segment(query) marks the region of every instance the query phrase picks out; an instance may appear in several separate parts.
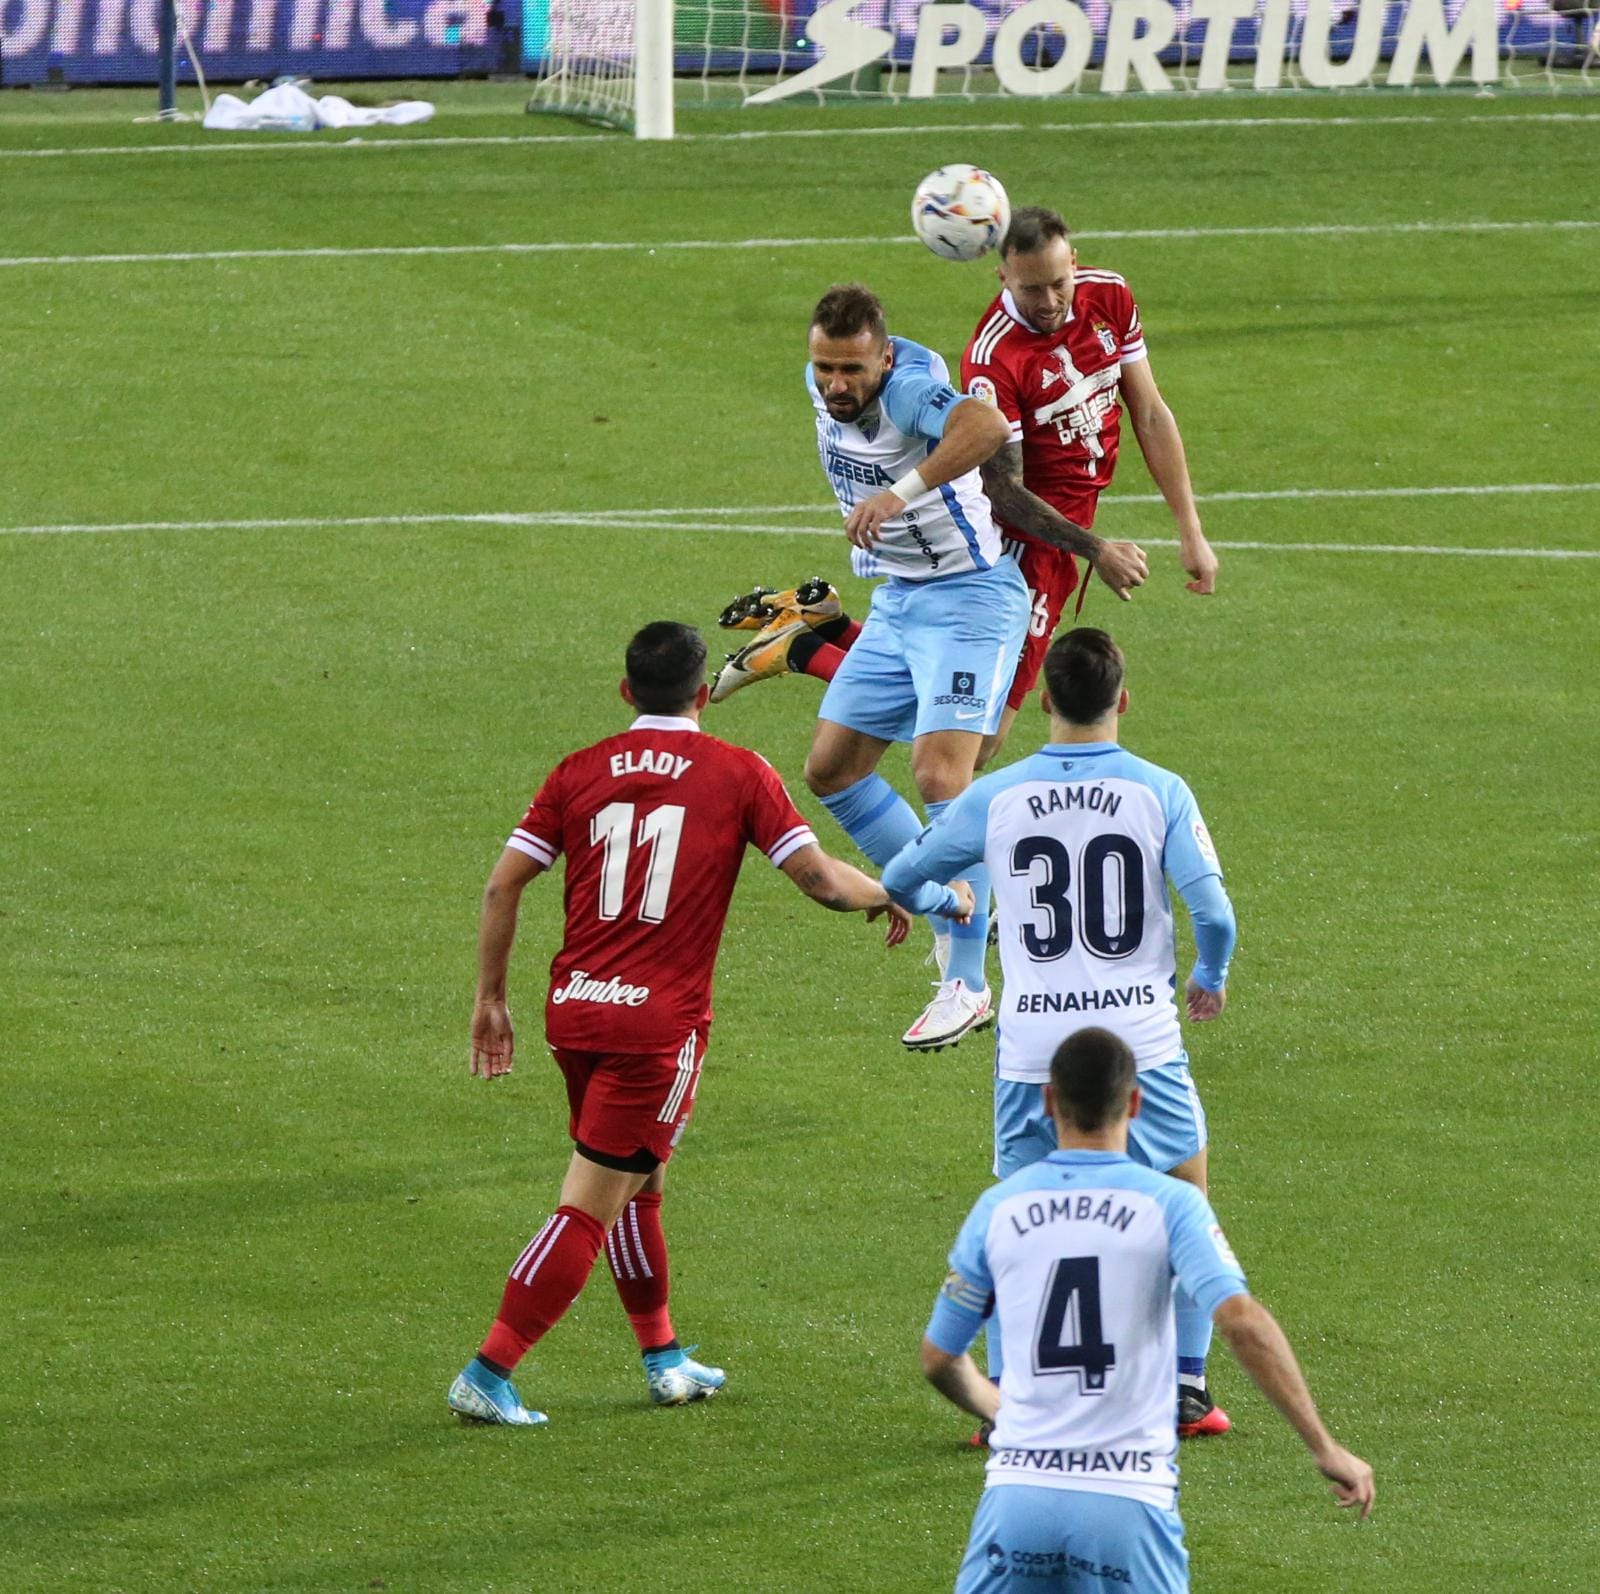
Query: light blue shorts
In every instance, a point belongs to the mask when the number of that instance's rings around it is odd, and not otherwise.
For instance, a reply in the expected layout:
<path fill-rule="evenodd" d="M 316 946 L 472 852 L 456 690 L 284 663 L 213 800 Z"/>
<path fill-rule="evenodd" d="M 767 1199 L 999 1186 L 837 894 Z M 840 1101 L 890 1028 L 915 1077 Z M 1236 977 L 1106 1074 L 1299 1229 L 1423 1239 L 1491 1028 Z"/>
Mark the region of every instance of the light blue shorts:
<path fill-rule="evenodd" d="M 989 734 L 997 730 L 1028 621 L 1029 601 L 1025 582 L 1014 560 L 1002 559 L 992 569 L 918 581 L 890 578 L 875 589 L 867 619 L 822 699 L 818 717 L 887 741 L 907 742 L 930 732 L 958 730 Z"/>
<path fill-rule="evenodd" d="M 1009 1483 L 983 1490 L 955 1586 L 958 1594 L 1024 1594 L 1061 1594 L 1070 1590 L 1091 1594 L 1188 1594 L 1188 1558 L 1180 1515 L 1124 1496 Z"/>
<path fill-rule="evenodd" d="M 1139 1113 L 1130 1121 L 1128 1151 L 1130 1158 L 1163 1173 L 1194 1157 L 1207 1143 L 1207 1125 L 1204 1110 L 1185 1061 L 1176 1061 L 1141 1071 L 1137 1077 L 1142 1099 Z M 1044 1112 L 1041 1085 L 995 1078 L 994 1087 L 994 1177 L 1004 1178 L 1056 1150 L 1055 1128 Z"/>

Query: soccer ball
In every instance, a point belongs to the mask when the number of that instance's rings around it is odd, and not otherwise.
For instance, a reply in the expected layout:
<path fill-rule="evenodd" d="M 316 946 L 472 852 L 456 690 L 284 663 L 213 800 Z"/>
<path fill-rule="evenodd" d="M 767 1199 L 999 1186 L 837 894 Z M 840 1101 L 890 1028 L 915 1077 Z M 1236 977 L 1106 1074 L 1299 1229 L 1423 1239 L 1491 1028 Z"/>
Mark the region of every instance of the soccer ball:
<path fill-rule="evenodd" d="M 912 221 L 916 234 L 925 246 L 943 258 L 967 262 L 978 258 L 1000 243 L 1010 222 L 1010 205 L 1003 185 L 991 173 L 970 164 L 956 162 L 930 173 L 917 187 L 912 202 Z"/>

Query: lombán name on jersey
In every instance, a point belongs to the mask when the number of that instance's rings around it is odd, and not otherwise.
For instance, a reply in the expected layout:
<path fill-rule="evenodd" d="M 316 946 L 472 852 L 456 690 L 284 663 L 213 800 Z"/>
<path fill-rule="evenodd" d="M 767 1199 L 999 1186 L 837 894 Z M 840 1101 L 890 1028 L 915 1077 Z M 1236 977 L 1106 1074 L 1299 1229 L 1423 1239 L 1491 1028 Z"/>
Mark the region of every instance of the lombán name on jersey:
<path fill-rule="evenodd" d="M 1048 815 L 1066 812 L 1074 809 L 1114 816 L 1120 808 L 1123 798 L 1100 785 L 1087 786 L 1081 783 L 1053 784 L 1045 794 L 1028 796 L 1027 805 L 1035 818 L 1043 819 Z"/>
<path fill-rule="evenodd" d="M 1094 1195 L 1084 1193 L 1064 1196 L 1043 1196 L 1007 1213 L 1015 1233 L 1024 1237 L 1032 1230 L 1057 1222 L 1098 1222 L 1121 1233 L 1128 1230 L 1137 1214 L 1135 1209 L 1123 1203 L 1114 1202 L 1110 1196 L 1103 1195 L 1097 1200 Z"/>
<path fill-rule="evenodd" d="M 1140 1450 L 1075 1450 L 1016 1448 L 994 1450 L 991 1465 L 998 1470 L 1020 1470 L 1069 1474 L 1100 1474 L 1129 1476 L 1154 1473 L 1155 1458 L 1152 1452 Z"/>
<path fill-rule="evenodd" d="M 621 982 L 615 978 L 599 979 L 590 976 L 586 971 L 574 970 L 568 974 L 566 986 L 551 991 L 550 1002 L 558 1005 L 570 1002 L 584 1002 L 640 1008 L 650 997 L 650 988 Z"/>
<path fill-rule="evenodd" d="M 1016 997 L 1014 1012 L 1038 1014 L 1062 1012 L 1100 1011 L 1128 1007 L 1154 1005 L 1157 999 L 1153 986 L 1145 984 L 1134 986 L 1059 992 L 1051 991 L 1021 993 Z"/>
<path fill-rule="evenodd" d="M 692 766 L 693 759 L 665 751 L 647 748 L 610 755 L 610 774 L 615 778 L 640 773 L 655 773 L 677 780 Z"/>

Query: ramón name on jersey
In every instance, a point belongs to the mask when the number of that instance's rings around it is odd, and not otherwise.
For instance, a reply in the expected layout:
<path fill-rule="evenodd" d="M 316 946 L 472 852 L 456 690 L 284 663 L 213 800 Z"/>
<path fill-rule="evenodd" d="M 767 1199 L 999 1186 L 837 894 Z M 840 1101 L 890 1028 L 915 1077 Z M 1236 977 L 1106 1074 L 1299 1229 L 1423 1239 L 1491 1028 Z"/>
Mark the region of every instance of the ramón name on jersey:
<path fill-rule="evenodd" d="M 884 870 L 884 884 L 900 900 L 925 879 L 951 880 L 980 859 L 987 864 L 995 898 L 1003 976 L 996 1069 L 1001 1079 L 1043 1083 L 1055 1048 L 1078 1021 L 1101 1024 L 1127 1041 L 1141 1070 L 1185 1059 L 1176 1001 L 1175 926 L 1166 881 L 1180 891 L 1222 871 L 1192 794 L 1180 778 L 1110 743 L 1055 745 L 977 781 Z"/>

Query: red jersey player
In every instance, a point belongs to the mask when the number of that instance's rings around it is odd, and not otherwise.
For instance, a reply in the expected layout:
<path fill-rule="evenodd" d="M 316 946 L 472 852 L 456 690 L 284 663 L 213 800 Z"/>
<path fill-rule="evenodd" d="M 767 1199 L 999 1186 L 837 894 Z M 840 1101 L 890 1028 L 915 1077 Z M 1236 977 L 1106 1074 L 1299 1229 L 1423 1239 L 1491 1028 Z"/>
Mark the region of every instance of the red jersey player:
<path fill-rule="evenodd" d="M 985 312 L 962 360 L 962 386 L 967 395 L 995 404 L 1011 423 L 1012 438 L 980 466 L 984 490 L 1030 589 L 1030 624 L 997 733 L 984 739 L 977 765 L 986 765 L 1002 745 L 1021 705 L 1034 688 L 1049 641 L 1078 578 L 1074 556 L 1085 559 L 1120 599 L 1149 575 L 1145 555 L 1133 542 L 1100 539 L 1091 529 L 1100 493 L 1110 482 L 1117 455 L 1124 404 L 1149 469 L 1178 523 L 1181 562 L 1196 594 L 1214 590 L 1217 562 L 1200 525 L 1179 430 L 1150 373 L 1137 307 L 1123 279 L 1110 271 L 1079 270 L 1066 224 L 1056 212 L 1039 207 L 1016 209 L 1000 249 L 1001 292 Z M 760 632 L 738 655 L 746 681 L 794 671 L 831 679 L 860 628 L 844 613 L 835 590 L 819 578 L 783 593 L 762 587 L 734 600 L 722 614 L 722 627 Z"/>
<path fill-rule="evenodd" d="M 1035 686 L 1042 661 L 1066 601 L 1078 584 L 1074 551 L 1087 559 L 1120 597 L 1128 597 L 1127 554 L 1143 555 L 1130 543 L 1109 543 L 1091 535 L 1071 551 L 1058 538 L 1042 539 L 1029 525 L 1039 498 L 1084 533 L 1091 533 L 1099 495 L 1110 484 L 1118 453 L 1124 403 L 1149 469 L 1178 523 L 1181 559 L 1191 592 L 1211 593 L 1218 564 L 1200 525 L 1180 434 L 1150 372 L 1139 312 L 1125 280 L 1111 271 L 1079 269 L 1066 224 L 1055 211 L 1029 206 L 1014 212 L 1000 255 L 1001 294 L 989 305 L 962 358 L 963 390 L 998 407 L 1012 425 L 1011 443 L 985 464 L 984 487 L 1013 547 L 1033 598 L 1029 629 L 998 733 L 983 750 L 983 763 L 1002 745 L 1018 710 Z"/>
<path fill-rule="evenodd" d="M 660 1218 L 664 1170 L 690 1119 L 708 1038 L 712 973 L 729 902 L 747 844 L 757 846 L 813 900 L 834 910 L 890 915 L 889 944 L 902 941 L 910 922 L 870 877 L 824 853 L 771 767 L 756 754 L 700 733 L 698 720 L 707 700 L 704 641 L 689 626 L 660 621 L 641 629 L 629 645 L 621 696 L 640 712 L 629 729 L 563 759 L 546 780 L 490 876 L 484 901 L 470 1071 L 490 1080 L 510 1072 L 514 1052 L 506 980 L 520 894 L 565 852 L 565 935 L 551 968 L 545 1033 L 566 1082 L 574 1149 L 556 1210 L 513 1264 L 498 1313 L 479 1354 L 451 1384 L 447 1404 L 468 1420 L 525 1425 L 546 1420 L 523 1407 L 508 1377 L 522 1354 L 560 1319 L 582 1288 L 603 1246 L 644 1358 L 651 1399 L 665 1405 L 706 1398 L 724 1383 L 724 1373 L 689 1359 L 676 1342 L 668 1310 L 668 1259 Z M 971 898 L 938 886 L 939 911 L 968 911 Z"/>

